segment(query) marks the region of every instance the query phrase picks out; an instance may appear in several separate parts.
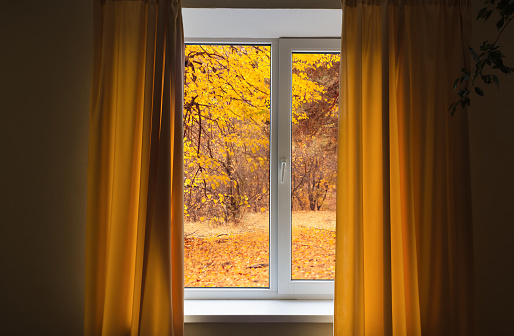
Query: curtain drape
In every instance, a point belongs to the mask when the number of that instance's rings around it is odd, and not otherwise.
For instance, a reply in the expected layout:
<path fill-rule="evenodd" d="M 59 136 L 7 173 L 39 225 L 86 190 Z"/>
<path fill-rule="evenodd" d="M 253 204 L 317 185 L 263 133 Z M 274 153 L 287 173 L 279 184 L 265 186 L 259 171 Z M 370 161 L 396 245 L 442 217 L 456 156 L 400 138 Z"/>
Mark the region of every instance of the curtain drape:
<path fill-rule="evenodd" d="M 183 335 L 183 205 L 182 104 L 184 51 L 180 0 L 95 0 L 94 25 L 94 58 L 90 118 L 88 170 L 85 313 L 85 335 Z"/>
<path fill-rule="evenodd" d="M 336 335 L 475 335 L 472 230 L 469 155 L 466 112 L 461 111 L 452 118 L 447 109 L 456 96 L 450 85 L 467 63 L 471 21 L 470 1 L 466 0 L 343 0 L 338 184 L 335 303 L 334 329 Z"/>

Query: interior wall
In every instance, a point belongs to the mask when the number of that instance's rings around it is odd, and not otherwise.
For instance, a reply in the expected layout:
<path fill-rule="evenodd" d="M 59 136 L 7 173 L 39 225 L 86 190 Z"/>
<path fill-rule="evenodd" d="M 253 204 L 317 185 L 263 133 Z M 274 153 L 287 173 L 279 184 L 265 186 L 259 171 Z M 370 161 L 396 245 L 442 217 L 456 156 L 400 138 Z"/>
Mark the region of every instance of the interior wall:
<path fill-rule="evenodd" d="M 243 323 L 194 323 L 185 325 L 184 336 L 260 336 L 264 335 L 269 336 L 333 336 L 333 323 Z"/>
<path fill-rule="evenodd" d="M 35 0 L 13 1 L 3 1 L 0 13 L 0 145 L 1 150 L 0 185 L 0 335 L 81 335 L 83 328 L 86 196 L 86 176 L 88 133 L 88 116 L 92 54 L 92 0 L 75 1 L 63 0 L 43 1 Z"/>
<path fill-rule="evenodd" d="M 17 1 L 5 0 L 0 11 L 0 139 L 2 160 L 0 166 L 0 319 L 1 333 L 7 335 L 81 335 L 83 326 L 87 143 L 92 44 L 92 0 Z M 514 75 L 501 78 L 500 91 L 488 86 L 485 98 L 474 98 L 470 113 L 470 129 L 478 317 L 479 335 L 500 335 L 513 334 L 514 298 L 514 245 L 511 240 L 514 235 L 514 110 L 512 102 L 514 91 Z M 240 325 L 188 325 L 185 332 L 189 335 L 241 334 L 241 330 L 256 330 L 256 334 L 283 335 L 292 330 L 317 335 L 330 334 L 331 325 L 286 325 L 282 324 Z M 510 65 L 514 67 L 514 30 L 511 26 L 503 41 Z M 478 24 L 474 28 L 474 44 L 478 45 L 495 30 Z M 290 7 L 291 1 L 272 1 L 276 6 Z M 313 1 L 295 2 L 297 8 Z M 483 0 L 473 0 L 477 10 Z"/>
<path fill-rule="evenodd" d="M 496 89 L 495 85 L 481 85 L 485 92 L 485 97 L 474 96 L 469 114 L 473 211 L 475 252 L 476 290 L 479 335 L 514 335 L 514 325 L 511 320 L 514 315 L 514 242 L 514 114 L 514 74 L 507 76 L 500 75 L 500 90 Z M 495 26 L 496 21 L 492 16 L 486 24 L 474 22 L 473 31 L 473 44 L 476 51 L 484 40 L 493 41 L 498 33 Z M 504 62 L 514 68 L 514 27 L 512 23 L 501 37 L 500 44 L 507 57 Z M 473 0 L 475 15 L 482 6 L 483 0 Z"/>

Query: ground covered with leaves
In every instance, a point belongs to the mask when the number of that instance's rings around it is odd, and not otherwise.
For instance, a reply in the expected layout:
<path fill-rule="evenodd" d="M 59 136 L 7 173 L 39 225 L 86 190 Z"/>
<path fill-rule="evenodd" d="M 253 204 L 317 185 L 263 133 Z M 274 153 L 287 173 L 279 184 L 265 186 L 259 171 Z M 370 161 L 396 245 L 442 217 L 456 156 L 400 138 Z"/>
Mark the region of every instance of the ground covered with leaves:
<path fill-rule="evenodd" d="M 269 239 L 268 231 L 264 229 L 256 229 L 245 232 L 235 233 L 235 231 L 202 237 L 197 235 L 186 235 L 185 242 L 185 287 L 268 287 L 269 259 L 268 243 Z M 309 226 L 293 226 L 292 259 L 292 279 L 333 279 L 335 266 L 335 231 L 333 226 L 317 227 Z"/>

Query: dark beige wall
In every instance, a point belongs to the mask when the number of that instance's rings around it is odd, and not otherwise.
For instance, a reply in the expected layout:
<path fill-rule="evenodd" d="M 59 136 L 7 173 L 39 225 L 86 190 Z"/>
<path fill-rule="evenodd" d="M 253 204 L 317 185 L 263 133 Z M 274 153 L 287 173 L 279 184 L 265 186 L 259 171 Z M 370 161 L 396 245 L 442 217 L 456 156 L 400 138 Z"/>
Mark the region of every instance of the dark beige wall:
<path fill-rule="evenodd" d="M 88 112 L 92 58 L 92 0 L 18 1 L 2 1 L 0 12 L 0 146 L 1 150 L 0 181 L 0 335 L 82 335 L 83 316 L 86 194 L 86 175 L 88 127 Z"/>
<path fill-rule="evenodd" d="M 333 336 L 333 325 L 326 323 L 311 324 L 295 323 L 233 323 L 229 324 L 225 323 L 201 323 L 197 324 L 186 324 L 185 329 L 185 336 Z"/>
<path fill-rule="evenodd" d="M 83 307 L 88 117 L 92 44 L 92 0 L 18 1 L 8 0 L 3 2 L 0 19 L 0 215 L 0 333 L 7 335 L 82 335 Z M 514 334 L 511 318 L 514 314 L 514 242 L 514 107 L 514 76 L 501 79 L 501 91 L 487 89 L 487 98 L 475 99 L 470 114 L 470 128 L 477 283 L 478 321 L 480 335 L 499 335 Z M 251 330 L 260 335 L 330 335 L 332 325 L 291 325 L 283 324 L 239 325 L 222 324 L 218 325 L 187 325 L 186 335 L 239 335 L 244 330 Z M 514 44 L 514 27 L 504 39 L 510 62 L 514 66 Z M 475 28 L 475 45 L 482 41 L 486 33 L 479 24 Z M 295 2 L 297 7 L 308 7 L 311 2 Z M 284 1 L 282 7 L 291 7 L 290 2 Z"/>
<path fill-rule="evenodd" d="M 514 162 L 514 74 L 509 77 L 500 76 L 500 91 L 491 86 L 486 88 L 486 98 L 474 98 L 470 112 L 470 136 L 475 246 L 476 279 L 479 335 L 514 335 L 514 325 L 512 321 L 514 314 Z M 475 24 L 473 43 L 477 47 L 486 39 L 492 40 L 497 32 L 493 21 L 486 24 Z M 501 40 L 505 52 L 508 56 L 506 63 L 514 68 L 514 26 L 510 26 Z M 483 0 L 474 0 L 475 13 L 480 9 Z"/>

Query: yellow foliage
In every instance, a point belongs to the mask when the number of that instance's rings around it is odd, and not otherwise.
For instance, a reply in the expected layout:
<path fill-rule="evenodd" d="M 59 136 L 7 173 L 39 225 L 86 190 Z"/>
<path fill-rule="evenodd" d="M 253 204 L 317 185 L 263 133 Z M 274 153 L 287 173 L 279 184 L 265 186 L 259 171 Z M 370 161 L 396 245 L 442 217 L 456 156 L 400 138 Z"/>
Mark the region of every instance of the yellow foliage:
<path fill-rule="evenodd" d="M 186 60 L 184 87 L 184 156 L 185 168 L 184 187 L 185 193 L 184 200 L 187 207 L 183 211 L 196 218 L 201 215 L 211 218 L 222 218 L 226 220 L 247 208 L 257 211 L 268 206 L 269 192 L 270 105 L 271 63 L 271 45 L 186 45 Z M 308 70 L 320 67 L 330 68 L 333 62 L 338 61 L 338 55 L 324 54 L 293 54 L 293 100 L 292 120 L 295 125 L 309 117 L 302 107 L 307 103 L 321 98 L 325 83 L 312 81 L 307 74 Z M 210 196 L 225 195 L 218 197 Z"/>

